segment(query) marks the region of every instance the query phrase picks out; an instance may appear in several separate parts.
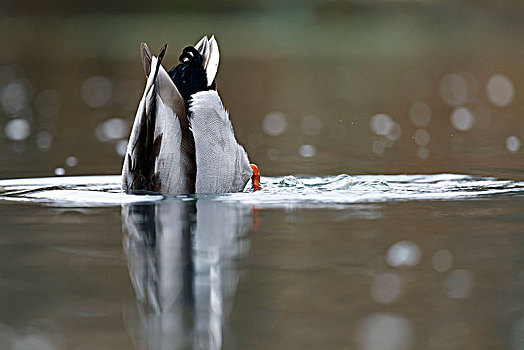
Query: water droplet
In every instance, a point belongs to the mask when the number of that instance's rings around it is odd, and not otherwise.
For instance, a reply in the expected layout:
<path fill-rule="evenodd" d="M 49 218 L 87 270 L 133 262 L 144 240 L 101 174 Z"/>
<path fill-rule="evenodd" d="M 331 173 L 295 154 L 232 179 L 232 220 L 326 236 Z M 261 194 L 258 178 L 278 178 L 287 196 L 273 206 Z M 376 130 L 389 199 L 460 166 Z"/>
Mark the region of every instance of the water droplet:
<path fill-rule="evenodd" d="M 299 149 L 299 153 L 302 157 L 306 157 L 306 158 L 310 157 L 314 157 L 316 154 L 316 150 L 315 146 L 306 144 L 305 145 L 301 145 Z"/>
<path fill-rule="evenodd" d="M 469 130 L 473 127 L 474 121 L 474 116 L 468 108 L 464 107 L 460 107 L 455 109 L 454 109 L 451 115 L 451 122 L 454 128 L 458 130 L 465 131 Z"/>
<path fill-rule="evenodd" d="M 392 245 L 388 250 L 386 257 L 386 261 L 389 265 L 394 267 L 409 266 L 415 266 L 420 262 L 422 254 L 420 249 L 418 245 L 411 241 L 400 241 Z"/>
<path fill-rule="evenodd" d="M 85 80 L 81 88 L 81 96 L 84 102 L 89 106 L 94 108 L 103 106 L 110 100 L 112 93 L 112 86 L 110 81 L 108 78 L 100 76 L 94 76 Z"/>
<path fill-rule="evenodd" d="M 521 142 L 519 138 L 515 136 L 508 136 L 505 140 L 506 149 L 511 152 L 517 152 L 521 147 Z"/>
<path fill-rule="evenodd" d="M 505 76 L 501 74 L 494 74 L 489 80 L 486 87 L 486 92 L 489 99 L 492 103 L 498 106 L 503 107 L 507 106 L 511 103 L 513 99 L 515 94 L 515 90 L 513 85 L 509 79 Z"/>
<path fill-rule="evenodd" d="M 17 118 L 9 121 L 7 123 L 4 130 L 5 134 L 9 139 L 17 141 L 25 140 L 29 136 L 31 131 L 30 129 L 30 125 L 28 121 L 22 118 Z"/>
<path fill-rule="evenodd" d="M 283 133 L 286 129 L 287 123 L 285 115 L 279 112 L 273 112 L 266 115 L 263 121 L 263 129 L 265 133 L 271 136 L 277 136 Z"/>

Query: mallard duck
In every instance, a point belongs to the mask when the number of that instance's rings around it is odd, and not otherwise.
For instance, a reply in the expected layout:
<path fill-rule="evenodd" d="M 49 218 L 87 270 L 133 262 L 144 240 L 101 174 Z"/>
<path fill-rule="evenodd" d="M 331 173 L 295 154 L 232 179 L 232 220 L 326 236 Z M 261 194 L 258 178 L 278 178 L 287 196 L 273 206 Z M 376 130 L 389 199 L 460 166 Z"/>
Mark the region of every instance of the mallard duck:
<path fill-rule="evenodd" d="M 186 47 L 179 58 L 179 64 L 167 73 L 161 64 L 167 48 L 167 43 L 162 47 L 157 57 L 151 55 L 149 48 L 145 43 L 141 44 L 142 62 L 147 80 L 144 92 L 137 111 L 128 144 L 122 171 L 122 189 L 127 192 L 154 192 L 164 194 L 190 194 L 194 193 L 211 194 L 243 191 L 251 178 L 255 190 L 260 187 L 260 175 L 256 165 L 250 164 L 246 151 L 236 140 L 229 116 L 216 89 L 215 79 L 219 63 L 219 51 L 217 42 L 213 36 L 209 39 L 205 36 L 194 46 Z"/>

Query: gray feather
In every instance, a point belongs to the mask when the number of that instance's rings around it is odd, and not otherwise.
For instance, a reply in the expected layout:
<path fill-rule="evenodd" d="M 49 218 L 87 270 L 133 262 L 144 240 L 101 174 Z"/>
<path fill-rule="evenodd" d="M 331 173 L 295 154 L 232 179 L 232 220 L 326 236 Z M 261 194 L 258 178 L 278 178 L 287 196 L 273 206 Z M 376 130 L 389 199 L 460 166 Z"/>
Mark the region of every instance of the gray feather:
<path fill-rule="evenodd" d="M 149 77 L 149 74 L 151 70 L 152 56 L 148 47 L 146 43 L 141 43 L 141 56 L 144 70 L 146 77 Z"/>
<path fill-rule="evenodd" d="M 165 51 L 165 45 L 158 58 L 152 56 L 150 72 L 154 70 L 154 74 L 149 74 L 145 90 L 136 115 L 127 150 L 122 173 L 122 187 L 124 191 L 152 191 L 164 194 L 181 194 L 194 193 L 196 171 L 194 151 L 194 143 L 185 111 L 184 101 L 173 83 L 160 63 Z M 142 45 L 143 52 L 148 51 L 146 45 Z"/>
<path fill-rule="evenodd" d="M 242 191 L 252 175 L 248 157 L 243 147 L 239 145 L 235 138 L 232 126 L 227 112 L 224 108 L 217 91 L 203 91 L 193 95 L 190 104 L 189 112 L 195 144 L 196 165 L 197 169 L 196 178 L 196 193 L 225 193 Z"/>

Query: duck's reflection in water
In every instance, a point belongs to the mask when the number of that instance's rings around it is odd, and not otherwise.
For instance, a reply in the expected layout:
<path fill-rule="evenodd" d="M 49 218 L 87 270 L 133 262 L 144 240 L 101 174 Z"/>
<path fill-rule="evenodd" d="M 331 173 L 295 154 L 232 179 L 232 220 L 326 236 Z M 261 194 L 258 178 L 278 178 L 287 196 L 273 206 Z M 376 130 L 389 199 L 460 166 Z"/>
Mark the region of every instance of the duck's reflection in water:
<path fill-rule="evenodd" d="M 241 237 L 252 227 L 252 208 L 203 199 L 184 201 L 176 199 L 171 199 L 152 204 L 137 204 L 127 205 L 122 208 L 124 232 L 123 245 L 131 280 L 138 301 L 126 306 L 124 317 L 136 349 L 168 349 L 189 348 L 218 349 L 222 347 L 222 336 L 232 297 L 235 292 L 239 277 L 235 262 L 248 251 L 248 241 Z"/>

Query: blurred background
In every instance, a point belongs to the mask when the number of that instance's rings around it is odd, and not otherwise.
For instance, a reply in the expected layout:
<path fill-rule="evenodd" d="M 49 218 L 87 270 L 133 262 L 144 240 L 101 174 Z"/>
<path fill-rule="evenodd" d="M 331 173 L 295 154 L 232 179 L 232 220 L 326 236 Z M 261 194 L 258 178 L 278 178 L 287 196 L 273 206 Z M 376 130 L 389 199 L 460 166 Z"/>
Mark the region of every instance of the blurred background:
<path fill-rule="evenodd" d="M 0 178 L 36 176 L 119 173 L 128 135 L 145 81 L 139 54 L 139 43 L 145 41 L 154 52 L 166 41 L 169 45 L 164 64 L 167 69 L 176 64 L 182 48 L 195 43 L 204 35 L 216 35 L 222 52 L 217 84 L 225 105 L 229 109 L 237 137 L 264 175 L 309 174 L 386 174 L 454 172 L 523 180 L 521 143 L 524 138 L 523 106 L 524 3 L 520 1 L 371 0 L 299 1 L 284 2 L 267 0 L 250 3 L 242 1 L 157 1 L 154 5 L 137 1 L 1 1 L 0 6 L 0 117 L 1 137 Z"/>

